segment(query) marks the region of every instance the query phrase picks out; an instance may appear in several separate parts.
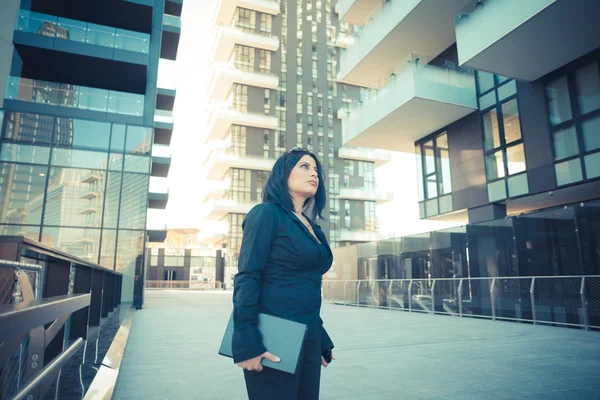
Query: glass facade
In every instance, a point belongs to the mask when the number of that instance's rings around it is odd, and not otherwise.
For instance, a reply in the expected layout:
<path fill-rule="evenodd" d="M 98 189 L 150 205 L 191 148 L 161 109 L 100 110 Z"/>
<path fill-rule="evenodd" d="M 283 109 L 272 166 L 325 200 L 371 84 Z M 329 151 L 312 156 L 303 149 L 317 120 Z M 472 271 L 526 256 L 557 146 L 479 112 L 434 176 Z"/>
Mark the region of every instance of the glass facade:
<path fill-rule="evenodd" d="M 407 279 L 513 277 L 522 276 L 551 276 L 600 275 L 600 256 L 595 249 L 600 248 L 600 201 L 591 201 L 507 218 L 421 234 L 356 245 L 357 251 L 356 260 L 347 259 L 346 250 L 334 250 L 337 265 L 347 265 L 350 270 L 335 271 L 343 279 Z"/>
<path fill-rule="evenodd" d="M 134 275 L 136 266 L 141 265 L 145 239 L 145 230 L 152 136 L 152 128 L 53 116 L 5 111 L 1 132 L 0 153 L 0 227 L 2 234 L 26 236 L 78 257 L 128 275 Z"/>
<path fill-rule="evenodd" d="M 516 85 L 515 81 L 505 77 L 477 71 L 477 87 L 483 134 L 484 152 L 487 183 L 488 201 L 495 202 L 528 194 L 529 188 L 527 175 L 525 153 L 520 118 Z"/>
<path fill-rule="evenodd" d="M 551 127 L 553 143 L 553 153 L 555 162 L 556 184 L 562 186 L 600 177 L 600 62 L 596 60 L 580 66 L 568 74 L 554 78 L 546 84 L 546 97 L 549 120 Z"/>
<path fill-rule="evenodd" d="M 420 214 L 421 218 L 431 217 L 440 214 L 444 214 L 453 211 L 452 198 L 452 188 L 448 136 L 446 132 L 441 132 L 419 142 L 416 147 L 418 195 Z"/>

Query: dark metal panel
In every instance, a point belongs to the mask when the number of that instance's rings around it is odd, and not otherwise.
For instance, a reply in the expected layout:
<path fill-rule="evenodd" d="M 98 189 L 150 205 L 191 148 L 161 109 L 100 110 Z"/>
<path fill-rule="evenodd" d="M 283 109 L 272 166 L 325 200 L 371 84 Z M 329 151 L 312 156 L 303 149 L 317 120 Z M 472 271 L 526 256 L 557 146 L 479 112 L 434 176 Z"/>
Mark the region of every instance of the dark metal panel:
<path fill-rule="evenodd" d="M 102 288 L 103 284 L 104 272 L 96 270 L 94 270 L 92 278 L 91 297 L 90 309 L 89 322 L 89 326 L 100 326 L 100 320 L 102 301 Z"/>
<path fill-rule="evenodd" d="M 90 294 L 78 294 L 76 295 L 66 295 L 43 299 L 3 305 L 0 305 L 0 326 L 4 327 L 0 331 L 0 341 L 8 339 L 14 336 L 28 332 L 35 328 L 55 320 L 90 305 Z"/>
<path fill-rule="evenodd" d="M 70 333 L 70 339 L 75 339 L 79 337 L 87 338 L 89 313 L 90 309 L 87 307 L 77 311 L 71 316 Z M 87 294 L 91 293 L 93 269 L 78 266 L 75 273 L 74 294 Z"/>
<path fill-rule="evenodd" d="M 104 274 L 102 289 L 102 294 L 101 313 L 101 317 L 104 318 L 108 317 L 110 302 L 110 282 L 111 276 L 108 274 Z"/>

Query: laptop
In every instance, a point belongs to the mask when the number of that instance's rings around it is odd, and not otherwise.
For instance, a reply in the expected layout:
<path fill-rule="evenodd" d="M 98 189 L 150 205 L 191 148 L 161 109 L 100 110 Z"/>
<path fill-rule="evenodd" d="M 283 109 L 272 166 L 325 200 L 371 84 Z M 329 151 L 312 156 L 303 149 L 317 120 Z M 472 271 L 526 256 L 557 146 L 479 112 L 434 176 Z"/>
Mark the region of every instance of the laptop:
<path fill-rule="evenodd" d="M 303 344 L 307 328 L 307 325 L 266 314 L 258 313 L 258 328 L 262 336 L 264 345 L 268 351 L 281 359 L 276 363 L 263 358 L 261 362 L 263 366 L 275 369 L 292 374 L 296 373 L 302 351 Z M 233 316 L 232 312 L 219 350 L 219 354 L 227 357 L 233 358 L 232 349 L 232 340 L 234 328 Z"/>

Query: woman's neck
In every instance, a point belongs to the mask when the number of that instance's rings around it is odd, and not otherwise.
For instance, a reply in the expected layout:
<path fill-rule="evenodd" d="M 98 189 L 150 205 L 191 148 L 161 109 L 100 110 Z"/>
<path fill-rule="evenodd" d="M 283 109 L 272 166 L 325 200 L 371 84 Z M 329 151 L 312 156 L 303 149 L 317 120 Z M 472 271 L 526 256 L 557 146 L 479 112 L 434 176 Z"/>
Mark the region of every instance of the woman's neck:
<path fill-rule="evenodd" d="M 303 209 L 304 204 L 306 200 L 306 199 L 300 197 L 292 196 L 293 203 L 294 209 L 293 209 L 295 213 L 301 214 Z"/>

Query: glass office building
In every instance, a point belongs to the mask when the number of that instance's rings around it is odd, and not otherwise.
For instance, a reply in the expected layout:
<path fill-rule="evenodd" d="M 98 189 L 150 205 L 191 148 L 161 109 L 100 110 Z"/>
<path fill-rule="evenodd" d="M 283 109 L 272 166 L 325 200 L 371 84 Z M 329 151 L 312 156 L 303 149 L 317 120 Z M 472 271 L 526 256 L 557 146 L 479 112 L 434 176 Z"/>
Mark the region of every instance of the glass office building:
<path fill-rule="evenodd" d="M 177 52 L 182 2 L 178 0 L 134 2 L 125 0 L 84 2 L 80 7 L 72 7 L 69 1 L 52 1 L 22 0 L 1 5 L 3 23 L 11 30 L 3 32 L 13 45 L 1 54 L 11 62 L 0 80 L 5 81 L 0 111 L 0 235 L 25 236 L 77 257 L 123 274 L 123 302 L 132 302 L 135 276 L 141 277 L 147 239 L 160 241 L 167 231 L 146 230 L 147 208 L 165 209 L 168 193 L 150 191 L 150 180 L 167 177 L 170 163 L 168 148 L 173 127 L 172 113 L 175 90 L 157 88 L 158 60 L 162 58 L 174 60 Z M 137 15 L 123 20 L 120 15 Z"/>

